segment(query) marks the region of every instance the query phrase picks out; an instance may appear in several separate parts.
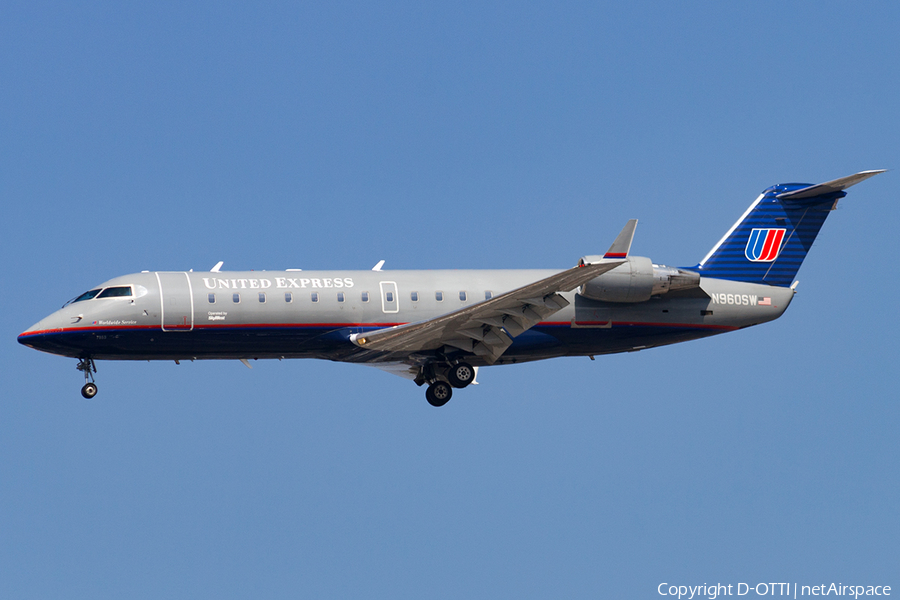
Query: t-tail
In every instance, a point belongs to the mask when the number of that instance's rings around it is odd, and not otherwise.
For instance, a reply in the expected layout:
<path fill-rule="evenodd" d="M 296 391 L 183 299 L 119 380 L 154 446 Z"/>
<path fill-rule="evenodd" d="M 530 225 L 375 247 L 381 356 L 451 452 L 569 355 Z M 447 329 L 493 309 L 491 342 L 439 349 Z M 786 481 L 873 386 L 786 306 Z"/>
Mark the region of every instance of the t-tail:
<path fill-rule="evenodd" d="M 829 213 L 846 194 L 844 190 L 885 170 L 870 170 L 817 185 L 792 183 L 775 185 L 764 191 L 698 265 L 692 269 L 707 277 L 789 287 Z"/>

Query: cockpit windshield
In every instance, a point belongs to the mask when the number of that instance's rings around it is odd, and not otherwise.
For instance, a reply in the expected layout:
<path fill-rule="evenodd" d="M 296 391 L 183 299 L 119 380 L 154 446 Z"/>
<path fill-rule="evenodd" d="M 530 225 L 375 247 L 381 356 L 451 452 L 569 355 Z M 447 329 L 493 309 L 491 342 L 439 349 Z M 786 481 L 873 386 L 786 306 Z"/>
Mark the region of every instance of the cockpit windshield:
<path fill-rule="evenodd" d="M 133 296 L 132 286 L 114 286 L 106 288 L 97 288 L 88 291 L 67 302 L 64 306 L 67 306 L 71 304 L 96 298 L 100 299 L 104 298 L 131 297 Z M 143 290 L 142 286 L 137 286 Z"/>
<path fill-rule="evenodd" d="M 116 286 L 114 287 L 109 287 L 103 290 L 96 298 L 128 297 L 132 296 L 132 290 L 131 286 Z"/>
<path fill-rule="evenodd" d="M 66 303 L 66 306 L 73 303 L 92 299 L 96 296 L 101 292 L 101 288 L 97 288 L 86 292 L 75 298 Z"/>

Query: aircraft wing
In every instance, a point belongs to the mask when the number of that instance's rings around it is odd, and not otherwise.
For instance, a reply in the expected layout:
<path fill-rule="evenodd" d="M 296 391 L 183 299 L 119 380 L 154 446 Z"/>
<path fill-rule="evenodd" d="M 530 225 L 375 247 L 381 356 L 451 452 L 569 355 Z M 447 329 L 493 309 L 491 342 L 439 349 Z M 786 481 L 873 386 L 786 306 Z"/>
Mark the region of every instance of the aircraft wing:
<path fill-rule="evenodd" d="M 401 362 L 378 362 L 374 363 L 362 363 L 374 367 L 382 371 L 414 381 L 419 371 L 418 367 Z"/>
<path fill-rule="evenodd" d="M 575 267 L 495 297 L 428 320 L 353 335 L 349 338 L 355 345 L 368 350 L 391 352 L 415 352 L 438 349 L 446 345 L 482 356 L 490 363 L 495 362 L 512 343 L 512 339 L 570 303 L 558 292 L 567 292 L 624 263 L 636 222 L 630 221 L 611 248 L 625 251 L 612 253 L 622 257 L 617 259 L 601 258 L 594 262 Z"/>

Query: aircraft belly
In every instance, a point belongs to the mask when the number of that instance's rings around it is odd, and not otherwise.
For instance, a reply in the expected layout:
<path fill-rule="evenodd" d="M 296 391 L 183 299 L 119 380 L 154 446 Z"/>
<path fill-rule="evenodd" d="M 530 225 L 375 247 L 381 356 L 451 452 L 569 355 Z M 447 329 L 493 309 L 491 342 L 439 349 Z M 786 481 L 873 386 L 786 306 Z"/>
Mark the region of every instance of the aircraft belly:
<path fill-rule="evenodd" d="M 266 358 L 328 358 L 341 346 L 352 347 L 344 336 L 340 339 L 327 339 L 333 328 L 325 330 L 307 327 L 284 328 L 254 327 L 210 330 L 196 330 L 188 332 L 164 332 L 159 329 L 121 330 L 90 330 L 47 333 L 28 341 L 35 348 L 56 354 L 73 357 L 88 356 L 101 360 L 117 360 L 243 358 L 253 357 Z"/>
<path fill-rule="evenodd" d="M 550 335 L 557 337 L 569 356 L 619 353 L 633 351 L 711 336 L 723 332 L 718 330 L 700 329 L 688 326 L 676 326 L 665 324 L 618 323 L 607 329 L 574 329 L 568 326 L 549 327 L 544 330 Z"/>

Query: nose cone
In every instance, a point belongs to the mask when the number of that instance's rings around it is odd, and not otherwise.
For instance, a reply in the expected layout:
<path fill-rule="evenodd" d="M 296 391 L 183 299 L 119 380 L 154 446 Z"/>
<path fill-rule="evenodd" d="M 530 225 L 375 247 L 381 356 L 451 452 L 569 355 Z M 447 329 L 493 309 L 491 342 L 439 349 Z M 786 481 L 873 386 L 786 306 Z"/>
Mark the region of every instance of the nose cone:
<path fill-rule="evenodd" d="M 52 340 L 62 332 L 62 319 L 58 312 L 41 320 L 20 334 L 17 339 L 19 343 L 32 348 L 45 351 L 53 351 L 49 349 L 53 346 Z"/>
<path fill-rule="evenodd" d="M 31 337 L 52 329 L 59 328 L 54 326 L 57 319 L 52 319 L 53 315 L 51 315 L 34 324 L 19 335 L 18 339 L 20 343 L 26 344 L 27 340 Z"/>

